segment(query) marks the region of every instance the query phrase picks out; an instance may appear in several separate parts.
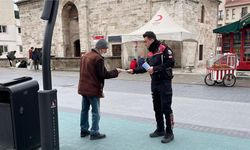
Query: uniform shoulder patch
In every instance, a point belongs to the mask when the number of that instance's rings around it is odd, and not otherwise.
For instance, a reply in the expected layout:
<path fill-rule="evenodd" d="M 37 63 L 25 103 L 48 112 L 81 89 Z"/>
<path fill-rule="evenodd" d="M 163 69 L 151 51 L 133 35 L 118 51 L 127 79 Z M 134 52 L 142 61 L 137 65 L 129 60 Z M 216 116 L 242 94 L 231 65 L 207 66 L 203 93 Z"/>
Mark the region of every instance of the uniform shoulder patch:
<path fill-rule="evenodd" d="M 173 54 L 171 50 L 168 49 L 168 54 L 171 55 Z"/>

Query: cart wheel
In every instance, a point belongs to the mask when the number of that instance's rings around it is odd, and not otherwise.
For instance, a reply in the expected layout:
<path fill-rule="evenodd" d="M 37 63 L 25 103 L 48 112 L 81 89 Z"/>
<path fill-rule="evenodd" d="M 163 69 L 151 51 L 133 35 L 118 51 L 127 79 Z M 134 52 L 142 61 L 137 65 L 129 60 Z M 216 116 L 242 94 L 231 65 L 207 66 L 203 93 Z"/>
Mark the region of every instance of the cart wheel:
<path fill-rule="evenodd" d="M 232 74 L 226 74 L 223 78 L 223 83 L 226 87 L 230 87 L 234 86 L 234 85 L 236 81 L 236 77 Z"/>
<path fill-rule="evenodd" d="M 211 73 L 210 73 L 206 75 L 204 79 L 205 84 L 209 86 L 211 86 L 215 85 L 215 81 L 213 79 L 212 81 Z"/>

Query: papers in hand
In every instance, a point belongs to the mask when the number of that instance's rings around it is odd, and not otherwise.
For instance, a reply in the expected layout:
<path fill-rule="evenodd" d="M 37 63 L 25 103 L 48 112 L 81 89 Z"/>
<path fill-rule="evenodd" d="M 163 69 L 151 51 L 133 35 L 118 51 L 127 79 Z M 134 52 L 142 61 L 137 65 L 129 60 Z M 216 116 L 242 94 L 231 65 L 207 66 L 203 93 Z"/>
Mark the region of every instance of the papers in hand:
<path fill-rule="evenodd" d="M 127 72 L 127 70 L 119 68 L 115 68 L 118 70 L 116 71 L 123 72 Z"/>
<path fill-rule="evenodd" d="M 146 62 L 142 64 L 142 67 L 147 70 L 150 68 L 150 65 Z"/>

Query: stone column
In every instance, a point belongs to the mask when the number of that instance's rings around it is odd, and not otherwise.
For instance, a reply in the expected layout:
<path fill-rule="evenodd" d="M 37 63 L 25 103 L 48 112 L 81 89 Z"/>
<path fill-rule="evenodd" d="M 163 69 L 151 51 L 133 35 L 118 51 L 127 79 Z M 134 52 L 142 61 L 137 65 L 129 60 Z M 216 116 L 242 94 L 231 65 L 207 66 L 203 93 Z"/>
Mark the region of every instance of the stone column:
<path fill-rule="evenodd" d="M 89 50 L 90 50 L 90 40 L 89 27 L 89 23 L 88 14 L 89 16 L 88 0 L 86 0 L 81 3 L 78 4 L 82 5 L 79 7 L 82 8 L 78 10 L 79 12 L 79 27 L 80 41 L 81 49 L 81 53 L 83 53 Z"/>

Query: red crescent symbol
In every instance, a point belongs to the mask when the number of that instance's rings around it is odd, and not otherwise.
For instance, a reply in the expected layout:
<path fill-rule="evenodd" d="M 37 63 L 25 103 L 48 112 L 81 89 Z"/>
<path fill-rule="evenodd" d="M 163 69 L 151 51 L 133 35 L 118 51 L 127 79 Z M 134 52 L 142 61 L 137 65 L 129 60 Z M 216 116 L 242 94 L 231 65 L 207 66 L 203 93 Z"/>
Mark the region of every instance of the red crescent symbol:
<path fill-rule="evenodd" d="M 158 19 L 154 21 L 159 21 L 163 19 L 163 16 L 161 15 L 156 15 L 159 16 L 159 19 Z"/>

